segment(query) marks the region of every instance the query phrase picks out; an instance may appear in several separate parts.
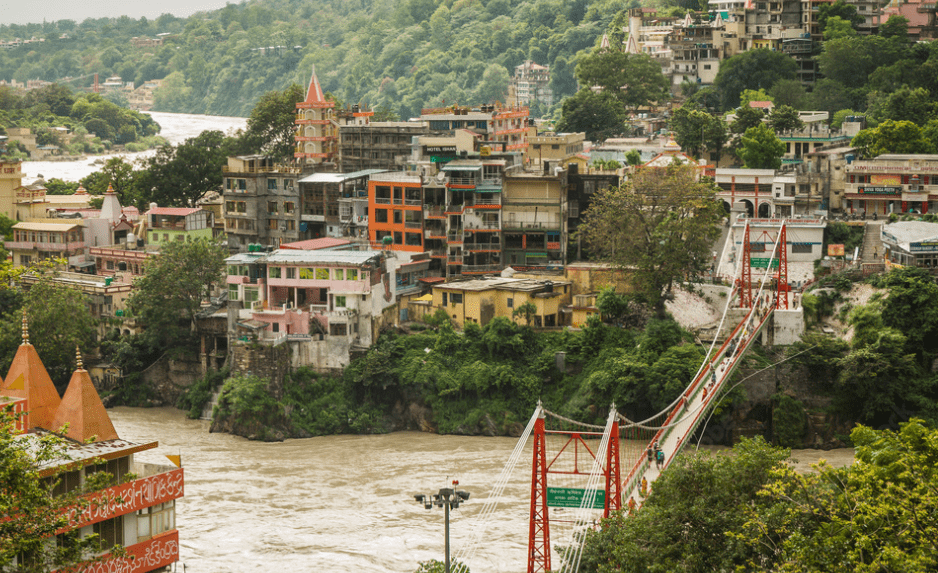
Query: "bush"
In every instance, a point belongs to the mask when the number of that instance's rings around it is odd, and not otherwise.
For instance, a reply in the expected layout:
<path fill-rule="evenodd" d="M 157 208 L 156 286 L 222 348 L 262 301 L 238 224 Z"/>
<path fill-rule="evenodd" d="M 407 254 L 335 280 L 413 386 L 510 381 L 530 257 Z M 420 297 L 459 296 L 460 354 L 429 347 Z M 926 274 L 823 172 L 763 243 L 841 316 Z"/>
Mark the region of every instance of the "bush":
<path fill-rule="evenodd" d="M 791 448 L 800 448 L 803 444 L 804 435 L 807 425 L 807 416 L 802 402 L 784 394 L 776 394 L 773 398 L 774 406 L 772 416 L 774 441 L 782 447 Z"/>
<path fill-rule="evenodd" d="M 179 398 L 175 407 L 186 410 L 188 419 L 199 419 L 205 406 L 211 400 L 214 389 L 224 382 L 229 373 L 229 369 L 226 367 L 221 370 L 208 372 L 205 376 L 198 380 L 183 394 Z"/>

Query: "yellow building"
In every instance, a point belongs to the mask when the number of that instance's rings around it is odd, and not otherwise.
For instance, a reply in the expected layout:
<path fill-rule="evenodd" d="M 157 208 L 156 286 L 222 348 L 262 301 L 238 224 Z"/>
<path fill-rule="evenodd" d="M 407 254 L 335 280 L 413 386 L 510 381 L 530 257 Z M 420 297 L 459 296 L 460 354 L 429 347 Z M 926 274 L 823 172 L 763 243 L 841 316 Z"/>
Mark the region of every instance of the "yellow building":
<path fill-rule="evenodd" d="M 526 162 L 533 165 L 540 165 L 549 161 L 554 165 L 558 164 L 562 167 L 566 167 L 569 163 L 586 163 L 583 159 L 578 157 L 584 150 L 585 133 L 555 133 L 550 132 L 537 135 L 529 132 L 527 140 L 528 144 L 524 154 Z"/>
<path fill-rule="evenodd" d="M 581 328 L 585 326 L 589 317 L 594 315 L 598 316 L 601 314 L 596 305 L 598 293 L 592 293 L 575 295 L 573 298 L 573 304 L 569 307 L 570 313 L 570 324 L 575 328 Z"/>
<path fill-rule="evenodd" d="M 36 261 L 53 258 L 62 258 L 69 259 L 69 264 L 74 262 L 70 259 L 79 255 L 83 255 L 85 246 L 82 223 L 73 220 L 67 222 L 45 223 L 21 222 L 13 226 L 13 240 L 5 242 L 5 248 L 11 252 L 14 266 L 27 266 Z"/>
<path fill-rule="evenodd" d="M 524 325 L 525 319 L 522 315 L 512 319 L 512 313 L 526 303 L 532 303 L 536 309 L 532 317 L 531 327 L 558 327 L 564 324 L 562 309 L 571 303 L 571 284 L 567 281 L 542 281 L 530 279 L 498 278 L 493 277 L 462 281 L 457 281 L 433 286 L 432 303 L 433 311 L 443 308 L 460 328 L 470 321 L 483 326 L 496 317 L 505 317 Z"/>
<path fill-rule="evenodd" d="M 22 162 L 18 160 L 12 161 L 4 160 L 0 160 L 0 213 L 10 218 L 15 220 L 16 216 L 14 208 L 15 190 L 21 187 L 23 175 L 22 170 Z"/>

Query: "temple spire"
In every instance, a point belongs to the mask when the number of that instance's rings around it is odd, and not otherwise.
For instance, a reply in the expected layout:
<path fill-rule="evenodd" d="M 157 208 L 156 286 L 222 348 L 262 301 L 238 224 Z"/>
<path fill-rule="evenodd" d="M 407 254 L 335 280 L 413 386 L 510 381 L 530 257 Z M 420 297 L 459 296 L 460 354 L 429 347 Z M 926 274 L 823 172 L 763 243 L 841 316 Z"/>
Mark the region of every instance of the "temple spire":
<path fill-rule="evenodd" d="M 27 312 L 25 308 L 23 309 L 22 326 L 22 345 L 30 345 L 29 338 L 28 325 Z"/>
<path fill-rule="evenodd" d="M 79 370 L 84 370 L 82 357 L 81 354 L 80 348 L 76 343 L 76 369 Z"/>

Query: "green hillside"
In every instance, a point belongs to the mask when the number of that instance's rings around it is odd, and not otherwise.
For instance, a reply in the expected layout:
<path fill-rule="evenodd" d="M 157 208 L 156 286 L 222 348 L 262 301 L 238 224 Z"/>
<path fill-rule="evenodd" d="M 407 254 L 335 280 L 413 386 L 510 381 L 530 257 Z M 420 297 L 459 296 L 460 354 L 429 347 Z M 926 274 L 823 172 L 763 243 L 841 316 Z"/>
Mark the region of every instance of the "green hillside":
<path fill-rule="evenodd" d="M 155 110 L 246 116 L 263 93 L 297 82 L 304 86 L 314 64 L 324 89 L 345 103 L 362 102 L 404 118 L 418 115 L 421 108 L 449 103 L 479 103 L 505 99 L 510 72 L 526 59 L 551 66 L 554 93 L 561 98 L 577 91 L 573 71 L 577 52 L 595 46 L 616 15 L 635 0 L 354 0 L 327 0 L 319 2 L 292 0 L 264 0 L 237 4 L 184 19 L 166 15 L 154 20 L 122 17 L 0 26 L 0 39 L 45 39 L 0 52 L 0 79 L 61 81 L 66 77 L 77 78 L 68 84 L 74 87 L 89 86 L 97 72 L 101 81 L 114 74 L 138 86 L 149 79 L 163 79 L 166 87 L 157 98 Z M 165 33 L 163 46 L 133 47 L 131 37 L 154 38 Z M 533 109 L 535 116 L 547 110 Z"/>

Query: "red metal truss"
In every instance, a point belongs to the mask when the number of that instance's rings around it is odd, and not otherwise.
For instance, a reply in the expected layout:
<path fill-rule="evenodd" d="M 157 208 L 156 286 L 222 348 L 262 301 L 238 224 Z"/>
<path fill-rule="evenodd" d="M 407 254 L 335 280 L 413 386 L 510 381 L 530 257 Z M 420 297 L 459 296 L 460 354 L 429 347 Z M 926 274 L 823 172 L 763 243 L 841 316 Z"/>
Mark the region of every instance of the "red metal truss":
<path fill-rule="evenodd" d="M 746 224 L 742 243 L 741 276 L 739 287 L 740 304 L 740 308 L 752 308 L 752 291 L 751 266 L 751 254 L 750 231 L 748 220 Z"/>
<path fill-rule="evenodd" d="M 789 296 L 790 286 L 788 282 L 787 263 L 787 224 L 783 222 L 780 231 L 778 246 L 779 269 L 777 277 L 777 291 L 776 304 L 778 309 L 783 309 L 787 310 L 789 307 Z"/>
<path fill-rule="evenodd" d="M 621 489 L 619 445 L 619 426 L 616 422 L 612 427 L 607 450 L 605 495 L 605 500 L 603 517 L 608 518 L 611 512 L 620 510 L 622 494 Z"/>
<path fill-rule="evenodd" d="M 543 413 L 536 421 L 533 431 L 534 444 L 533 449 L 532 481 L 531 498 L 527 573 L 533 573 L 542 572 L 546 573 L 551 571 L 549 518 L 547 502 L 547 478 L 546 437 Z"/>

